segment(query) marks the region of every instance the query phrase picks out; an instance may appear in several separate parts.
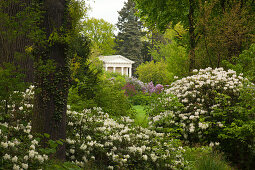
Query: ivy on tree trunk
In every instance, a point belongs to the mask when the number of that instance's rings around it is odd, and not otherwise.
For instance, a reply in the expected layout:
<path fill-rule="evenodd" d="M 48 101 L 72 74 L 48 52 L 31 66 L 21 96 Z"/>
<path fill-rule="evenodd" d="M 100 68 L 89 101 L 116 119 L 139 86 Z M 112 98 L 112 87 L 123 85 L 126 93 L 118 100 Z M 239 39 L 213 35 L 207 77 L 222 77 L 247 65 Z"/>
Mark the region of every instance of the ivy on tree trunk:
<path fill-rule="evenodd" d="M 69 82 L 69 77 L 68 60 L 67 51 L 68 45 L 66 39 L 66 34 L 69 28 L 70 24 L 69 24 L 67 8 L 68 2 L 67 0 L 44 0 L 42 3 L 42 9 L 44 13 L 43 21 L 41 24 L 41 28 L 45 31 L 46 41 L 42 43 L 38 46 L 37 57 L 38 57 L 36 65 L 35 78 L 35 82 L 36 90 L 35 94 L 34 113 L 32 121 L 32 132 L 41 134 L 45 133 L 49 134 L 51 139 L 55 140 L 66 139 L 66 119 L 67 101 Z M 63 160 L 65 159 L 65 145 L 61 145 L 57 150 L 56 157 Z"/>

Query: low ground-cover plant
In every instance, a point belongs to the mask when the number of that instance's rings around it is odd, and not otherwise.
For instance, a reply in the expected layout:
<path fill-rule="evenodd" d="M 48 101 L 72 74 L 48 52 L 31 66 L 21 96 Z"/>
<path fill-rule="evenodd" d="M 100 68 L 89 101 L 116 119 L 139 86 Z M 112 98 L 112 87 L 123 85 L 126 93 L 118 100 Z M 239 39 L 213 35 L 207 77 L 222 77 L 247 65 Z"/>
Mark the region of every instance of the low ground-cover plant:
<path fill-rule="evenodd" d="M 225 71 L 221 68 L 214 69 L 208 68 L 207 69 L 195 70 L 195 75 L 184 78 L 173 83 L 171 87 L 165 92 L 168 94 L 174 94 L 183 106 L 179 108 L 179 111 L 175 111 L 171 110 L 163 112 L 156 116 L 152 117 L 152 121 L 155 126 L 168 128 L 181 129 L 182 135 L 182 139 L 190 144 L 194 144 L 198 143 L 202 144 L 219 145 L 220 150 L 225 152 L 228 157 L 234 162 L 238 164 L 243 168 L 249 168 L 253 166 L 254 160 L 255 137 L 254 128 L 255 89 L 253 84 L 249 83 L 240 75 L 236 75 L 236 72 L 232 70 Z M 175 99 L 171 97 L 160 101 L 167 106 Z"/>
<path fill-rule="evenodd" d="M 189 168 L 186 169 L 199 170 L 229 170 L 233 169 L 228 165 L 230 164 L 226 162 L 222 154 L 219 153 L 213 150 L 211 147 L 206 146 L 204 147 L 199 147 L 187 148 L 184 155 L 184 159 L 188 162 Z"/>

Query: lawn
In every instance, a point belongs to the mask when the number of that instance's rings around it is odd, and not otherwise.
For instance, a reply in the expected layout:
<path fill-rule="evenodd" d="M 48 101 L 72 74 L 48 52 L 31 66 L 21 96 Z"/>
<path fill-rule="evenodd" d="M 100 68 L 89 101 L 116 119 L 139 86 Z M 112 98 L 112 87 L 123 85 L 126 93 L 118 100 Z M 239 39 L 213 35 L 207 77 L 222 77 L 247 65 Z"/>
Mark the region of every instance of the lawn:
<path fill-rule="evenodd" d="M 133 107 L 136 111 L 137 113 L 135 119 L 135 123 L 142 126 L 143 127 L 147 127 L 148 125 L 148 116 L 146 115 L 146 111 L 144 109 L 145 107 L 141 105 L 134 105 Z"/>

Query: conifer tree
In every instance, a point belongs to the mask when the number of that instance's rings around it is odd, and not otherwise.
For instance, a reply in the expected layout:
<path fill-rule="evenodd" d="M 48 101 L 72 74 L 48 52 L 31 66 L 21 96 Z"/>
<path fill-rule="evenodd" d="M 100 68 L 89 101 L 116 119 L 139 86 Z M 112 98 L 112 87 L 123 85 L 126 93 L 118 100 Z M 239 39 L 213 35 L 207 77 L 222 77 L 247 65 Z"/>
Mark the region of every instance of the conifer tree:
<path fill-rule="evenodd" d="M 119 30 L 119 32 L 116 38 L 117 54 L 123 55 L 123 56 L 128 58 L 131 60 L 135 61 L 134 65 L 133 66 L 133 72 L 134 72 L 137 66 L 141 64 L 142 60 L 142 51 L 143 45 L 141 40 L 142 34 L 142 25 L 138 18 L 135 14 L 136 10 L 135 9 L 135 4 L 132 0 L 128 0 L 124 5 L 124 7 L 119 12 L 119 16 L 117 26 Z"/>

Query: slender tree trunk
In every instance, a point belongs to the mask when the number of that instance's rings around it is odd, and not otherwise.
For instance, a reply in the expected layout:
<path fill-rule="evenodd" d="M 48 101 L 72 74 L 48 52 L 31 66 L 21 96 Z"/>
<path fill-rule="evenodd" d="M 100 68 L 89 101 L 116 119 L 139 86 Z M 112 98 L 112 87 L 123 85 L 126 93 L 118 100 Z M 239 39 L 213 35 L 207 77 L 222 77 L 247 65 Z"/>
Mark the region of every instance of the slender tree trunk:
<path fill-rule="evenodd" d="M 20 66 L 21 72 L 26 75 L 25 80 L 29 82 L 33 82 L 33 59 L 29 56 L 25 54 L 25 46 L 31 46 L 32 44 L 31 40 L 27 37 L 30 31 L 29 28 L 22 28 L 22 23 L 32 19 L 28 16 L 30 15 L 25 16 L 21 14 L 24 10 L 28 9 L 31 5 L 32 0 L 21 0 L 17 1 L 9 0 L 1 0 L 0 4 L 1 10 L 0 8 L 0 13 L 3 14 L 0 20 L 0 67 L 5 62 L 12 63 L 17 66 Z M 17 17 L 18 13 L 23 18 L 21 19 Z"/>
<path fill-rule="evenodd" d="M 45 12 L 44 21 L 42 24 L 42 28 L 45 30 L 47 39 L 54 34 L 57 35 L 57 40 L 53 40 L 46 44 L 46 47 L 40 47 L 41 49 L 40 53 L 41 59 L 37 60 L 38 64 L 36 68 L 35 78 L 37 91 L 35 95 L 34 113 L 32 123 L 32 131 L 38 133 L 45 133 L 49 134 L 51 139 L 56 140 L 62 139 L 65 140 L 66 136 L 66 119 L 67 101 L 69 81 L 69 74 L 67 62 L 67 53 L 66 55 L 67 44 L 61 40 L 65 37 L 65 31 L 68 25 L 67 12 L 67 0 L 43 0 L 43 9 Z M 65 159 L 65 145 L 63 145 L 58 148 L 56 155 L 57 158 L 63 160 Z M 45 65 L 48 70 L 43 69 Z"/>
<path fill-rule="evenodd" d="M 194 15 L 194 7 L 195 3 L 194 0 L 189 0 L 189 12 L 188 16 L 189 26 L 189 35 L 190 47 L 189 58 L 190 60 L 189 71 L 192 71 L 195 67 L 195 49 L 196 45 L 195 36 L 195 32 Z"/>

